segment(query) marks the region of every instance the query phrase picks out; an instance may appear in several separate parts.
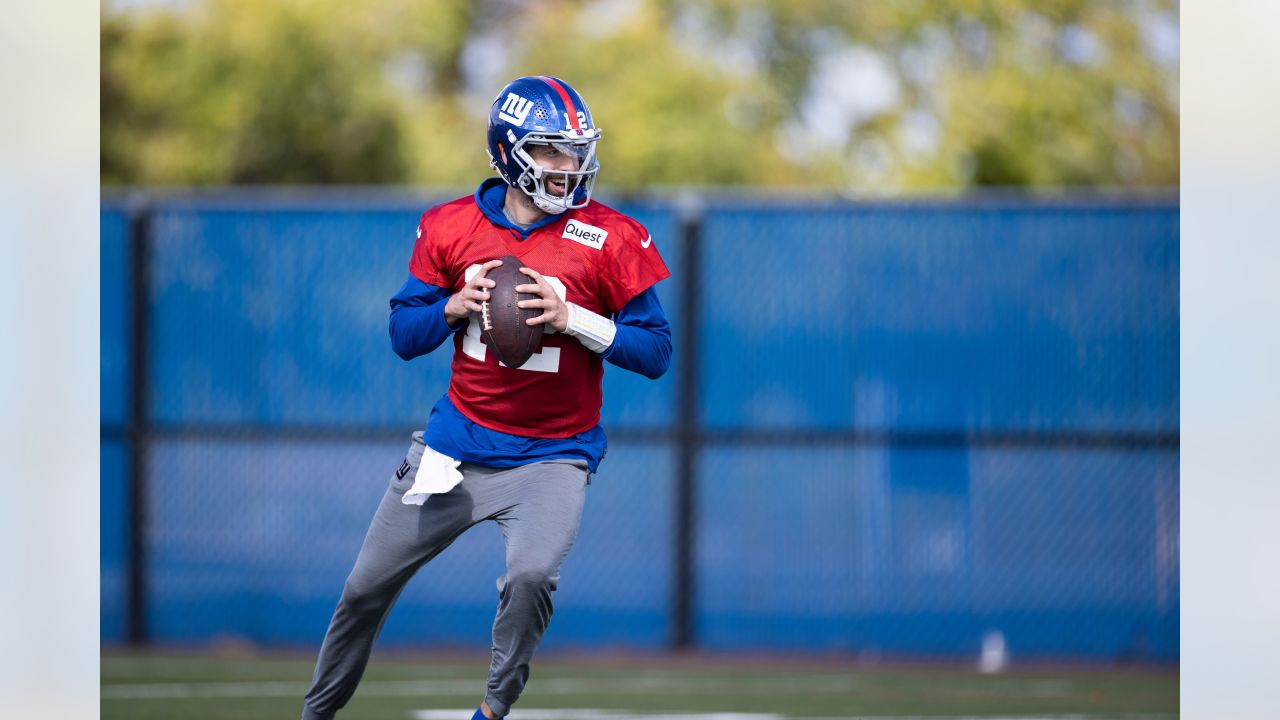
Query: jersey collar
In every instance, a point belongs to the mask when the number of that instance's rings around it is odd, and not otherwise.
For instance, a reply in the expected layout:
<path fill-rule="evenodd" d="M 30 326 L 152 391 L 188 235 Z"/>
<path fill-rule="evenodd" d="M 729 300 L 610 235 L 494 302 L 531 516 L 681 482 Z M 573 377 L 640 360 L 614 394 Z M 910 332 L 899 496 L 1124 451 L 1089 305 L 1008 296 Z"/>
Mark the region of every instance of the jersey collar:
<path fill-rule="evenodd" d="M 503 211 L 507 185 L 501 178 L 491 177 L 483 181 L 476 190 L 474 198 L 477 205 L 489 221 L 498 227 L 511 230 L 519 234 L 522 240 L 527 239 L 532 233 L 541 228 L 552 224 L 564 218 L 567 213 L 558 215 L 549 214 L 525 228 L 521 228 L 510 221 Z"/>

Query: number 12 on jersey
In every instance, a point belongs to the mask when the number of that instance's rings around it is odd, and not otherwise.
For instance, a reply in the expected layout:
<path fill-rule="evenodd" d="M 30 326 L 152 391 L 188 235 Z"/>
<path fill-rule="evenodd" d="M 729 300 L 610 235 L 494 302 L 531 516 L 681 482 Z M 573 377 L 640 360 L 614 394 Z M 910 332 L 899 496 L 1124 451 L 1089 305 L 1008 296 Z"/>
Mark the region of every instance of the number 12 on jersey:
<path fill-rule="evenodd" d="M 463 340 L 463 350 L 465 354 L 481 362 L 485 361 L 487 354 L 487 347 L 481 339 L 480 314 L 472 311 Z M 539 372 L 558 373 L 561 350 L 557 347 L 543 347 L 533 354 L 527 362 L 518 369 Z M 566 287 L 557 277 L 543 275 L 543 277 L 552 287 L 562 301 L 566 301 Z M 463 282 L 470 282 L 480 270 L 481 265 L 475 263 L 466 269 Z M 544 325 L 544 335 L 553 332 L 549 326 Z M 534 284 L 531 277 L 528 284 Z M 499 361 L 503 368 L 507 366 Z"/>

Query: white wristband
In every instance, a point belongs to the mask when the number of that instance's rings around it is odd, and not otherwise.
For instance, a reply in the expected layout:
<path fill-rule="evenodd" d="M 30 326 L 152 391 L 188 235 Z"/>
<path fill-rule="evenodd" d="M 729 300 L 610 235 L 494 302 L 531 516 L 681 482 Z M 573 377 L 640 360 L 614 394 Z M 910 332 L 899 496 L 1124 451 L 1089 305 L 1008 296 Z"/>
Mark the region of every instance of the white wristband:
<path fill-rule="evenodd" d="M 583 308 L 571 302 L 565 302 L 568 309 L 568 319 L 566 334 L 576 337 L 586 348 L 596 353 L 602 353 L 607 350 L 612 343 L 616 332 L 615 323 L 610 319 Z"/>

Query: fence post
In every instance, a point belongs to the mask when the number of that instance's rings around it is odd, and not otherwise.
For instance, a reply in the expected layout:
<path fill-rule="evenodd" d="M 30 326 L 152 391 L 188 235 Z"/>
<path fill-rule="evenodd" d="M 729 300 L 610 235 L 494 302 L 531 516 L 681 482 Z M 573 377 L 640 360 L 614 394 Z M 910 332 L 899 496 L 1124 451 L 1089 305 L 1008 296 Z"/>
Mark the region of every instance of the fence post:
<path fill-rule="evenodd" d="M 694 600 L 696 589 L 694 566 L 696 555 L 696 470 L 701 441 L 698 390 L 698 348 L 700 309 L 699 287 L 701 275 L 699 245 L 702 221 L 702 210 L 697 198 L 683 195 L 677 203 L 680 221 L 682 275 L 680 279 L 682 307 L 677 310 L 682 318 L 676 352 L 680 360 L 677 387 L 678 402 L 674 524 L 675 532 L 672 590 L 671 647 L 675 650 L 689 650 L 695 645 Z"/>
<path fill-rule="evenodd" d="M 130 364 L 130 404 L 126 440 L 130 449 L 128 543 L 128 574 L 126 594 L 126 638 L 131 645 L 141 645 L 148 642 L 147 605 L 146 545 L 148 521 L 147 494 L 147 456 L 149 437 L 149 286 L 153 215 L 153 209 L 148 199 L 143 197 L 134 199 L 130 208 L 131 323 L 129 344 Z"/>

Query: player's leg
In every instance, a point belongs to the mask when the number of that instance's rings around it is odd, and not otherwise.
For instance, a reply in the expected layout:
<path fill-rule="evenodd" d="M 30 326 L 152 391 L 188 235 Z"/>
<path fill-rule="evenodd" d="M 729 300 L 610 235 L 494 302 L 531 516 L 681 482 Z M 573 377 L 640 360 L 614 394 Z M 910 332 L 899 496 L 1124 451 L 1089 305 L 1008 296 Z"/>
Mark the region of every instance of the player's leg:
<path fill-rule="evenodd" d="M 350 700 L 364 672 L 374 643 L 394 602 L 407 582 L 422 565 L 443 550 L 462 532 L 476 522 L 472 500 L 465 488 L 457 487 L 448 494 L 434 496 L 422 506 L 404 504 L 401 497 L 411 486 L 424 450 L 420 433 L 415 433 L 409 452 L 399 470 L 392 475 L 389 486 L 373 519 L 355 564 L 347 580 L 323 642 L 310 690 L 305 697 L 303 720 L 328 720 Z"/>
<path fill-rule="evenodd" d="M 551 595 L 558 583 L 560 568 L 576 538 L 585 499 L 585 490 L 589 475 L 584 462 L 557 460 L 533 464 L 491 475 L 490 484 L 504 510 L 494 518 L 501 526 L 506 552 L 506 573 L 498 579 L 499 603 L 493 627 L 493 649 L 485 702 L 497 717 L 505 716 L 521 693 L 529 674 L 529 663 L 548 625 L 553 612 Z"/>

